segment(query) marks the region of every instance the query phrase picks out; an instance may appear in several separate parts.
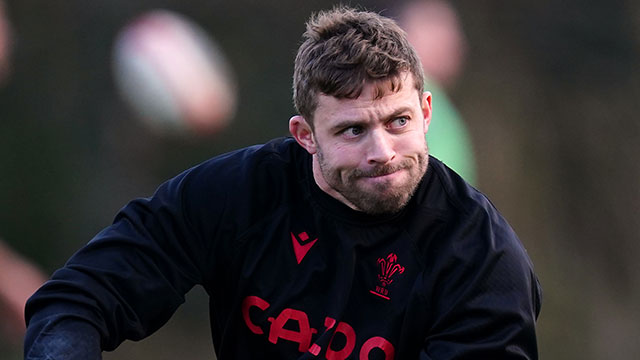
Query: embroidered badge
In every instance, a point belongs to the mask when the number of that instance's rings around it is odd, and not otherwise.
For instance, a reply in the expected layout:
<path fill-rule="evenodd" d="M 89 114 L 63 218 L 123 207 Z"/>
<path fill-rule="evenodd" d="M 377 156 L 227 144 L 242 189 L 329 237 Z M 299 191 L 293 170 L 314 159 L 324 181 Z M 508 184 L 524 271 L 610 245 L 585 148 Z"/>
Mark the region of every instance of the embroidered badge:
<path fill-rule="evenodd" d="M 397 274 L 402 274 L 406 268 L 397 263 L 397 256 L 395 253 L 391 253 L 385 258 L 378 258 L 377 263 L 379 265 L 380 271 L 378 275 L 378 283 L 374 290 L 370 290 L 371 293 L 390 301 L 388 286 L 394 281 L 393 277 Z"/>

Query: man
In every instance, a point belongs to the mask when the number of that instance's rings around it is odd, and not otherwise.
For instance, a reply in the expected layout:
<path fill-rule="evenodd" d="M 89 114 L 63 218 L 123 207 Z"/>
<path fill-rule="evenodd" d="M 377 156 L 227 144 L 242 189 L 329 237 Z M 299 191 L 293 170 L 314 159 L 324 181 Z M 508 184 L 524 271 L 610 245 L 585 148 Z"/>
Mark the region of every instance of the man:
<path fill-rule="evenodd" d="M 124 339 L 142 339 L 162 326 L 184 300 L 184 294 L 200 283 L 210 296 L 210 316 L 214 348 L 219 359 L 273 359 L 316 358 L 339 359 L 537 359 L 535 321 L 540 308 L 539 288 L 530 261 L 513 231 L 488 200 L 435 158 L 429 158 L 425 138 L 431 118 L 431 95 L 422 90 L 423 75 L 418 58 L 395 22 L 372 13 L 341 7 L 311 17 L 296 59 L 294 75 L 294 102 L 300 114 L 290 119 L 291 138 L 280 139 L 213 158 L 164 183 L 151 198 L 134 200 L 121 210 L 114 222 L 77 253 L 30 300 L 26 308 L 28 331 L 25 343 L 26 359 L 62 358 L 69 359 L 99 358 L 102 350 L 114 350 Z"/>

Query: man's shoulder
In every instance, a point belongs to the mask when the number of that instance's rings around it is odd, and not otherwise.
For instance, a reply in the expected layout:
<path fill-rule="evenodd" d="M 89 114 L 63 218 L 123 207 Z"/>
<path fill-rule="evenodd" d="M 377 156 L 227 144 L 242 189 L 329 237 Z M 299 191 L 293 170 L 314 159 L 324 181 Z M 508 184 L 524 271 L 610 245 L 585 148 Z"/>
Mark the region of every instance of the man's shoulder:
<path fill-rule="evenodd" d="M 295 191 L 296 185 L 303 173 L 306 159 L 304 150 L 291 138 L 278 138 L 263 144 L 246 147 L 216 156 L 186 171 L 171 181 L 183 183 L 179 186 L 185 193 L 186 197 L 197 203 L 207 206 L 212 203 L 235 204 L 231 206 L 244 208 L 251 206 L 256 207 L 261 204 L 278 203 L 291 191 Z"/>
<path fill-rule="evenodd" d="M 468 215 L 474 212 L 479 207 L 491 207 L 490 202 L 486 196 L 466 181 L 458 174 L 437 158 L 430 156 L 429 161 L 428 173 L 420 201 L 423 206 L 429 207 L 444 214 L 455 213 L 456 218 L 466 214 Z"/>
<path fill-rule="evenodd" d="M 295 168 L 298 162 L 302 161 L 303 154 L 299 145 L 291 137 L 274 139 L 266 143 L 249 146 L 215 156 L 189 169 L 185 173 L 191 176 L 208 178 L 212 177 L 220 181 L 236 184 L 246 181 L 257 180 L 270 173 L 281 174 L 285 168 Z"/>
<path fill-rule="evenodd" d="M 470 185 L 452 170 L 436 159 L 433 163 L 432 169 L 435 183 L 431 187 L 436 189 L 435 193 L 442 192 L 439 207 L 447 229 L 445 239 L 457 254 L 468 252 L 471 257 L 474 253 L 482 258 L 490 252 L 497 253 L 507 252 L 513 254 L 517 254 L 515 258 L 524 258 L 528 260 L 523 246 L 515 232 L 507 220 L 486 195 Z"/>
<path fill-rule="evenodd" d="M 485 234 L 486 229 L 493 229 L 493 234 L 500 238 L 516 238 L 515 234 L 505 218 L 486 195 L 468 183 L 454 171 L 432 156 L 429 163 L 430 175 L 421 196 L 419 206 L 423 212 L 429 213 L 438 218 L 445 228 L 454 233 L 474 230 Z"/>

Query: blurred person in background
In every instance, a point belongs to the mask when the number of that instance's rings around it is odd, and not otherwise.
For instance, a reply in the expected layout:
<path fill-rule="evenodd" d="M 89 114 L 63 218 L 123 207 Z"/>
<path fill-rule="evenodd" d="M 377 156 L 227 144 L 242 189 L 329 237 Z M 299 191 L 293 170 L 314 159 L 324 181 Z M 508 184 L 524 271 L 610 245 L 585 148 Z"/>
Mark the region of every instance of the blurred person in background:
<path fill-rule="evenodd" d="M 312 15 L 297 54 L 293 78 L 296 115 L 289 120 L 290 136 L 217 156 L 163 183 L 151 198 L 133 200 L 116 215 L 115 221 L 75 254 L 28 302 L 26 312 L 28 328 L 25 343 L 25 359 L 95 359 L 125 341 L 146 338 L 165 324 L 194 285 L 202 285 L 210 297 L 210 320 L 214 348 L 218 359 L 368 358 L 373 355 L 387 359 L 537 359 L 535 324 L 541 306 L 540 289 L 531 263 L 515 233 L 487 199 L 429 153 L 425 138 L 431 119 L 431 93 L 423 91 L 423 73 L 419 58 L 396 23 L 375 13 L 339 7 Z"/>
<path fill-rule="evenodd" d="M 45 277 L 39 269 L 14 251 L 0 237 L 0 320 L 0 336 L 9 343 L 18 346 L 21 342 L 25 331 L 24 308 L 26 301 L 45 281 Z M 0 87 L 7 81 L 10 69 L 11 41 L 12 37 L 10 25 L 6 12 L 4 1 L 0 0 Z"/>
<path fill-rule="evenodd" d="M 404 4 L 398 11 L 399 23 L 407 33 L 407 37 L 418 53 L 425 73 L 425 88 L 433 94 L 433 119 L 427 137 L 430 153 L 450 167 L 472 184 L 476 184 L 476 167 L 471 139 L 465 123 L 445 92 L 454 86 L 463 68 L 466 48 L 466 41 L 461 24 L 456 11 L 449 2 L 440 0 L 413 0 Z"/>
<path fill-rule="evenodd" d="M 17 345 L 21 344 L 25 329 L 24 308 L 27 300 L 44 282 L 46 278 L 38 268 L 9 248 L 9 246 L 0 238 L 0 320 L 0 333 L 10 344 Z"/>

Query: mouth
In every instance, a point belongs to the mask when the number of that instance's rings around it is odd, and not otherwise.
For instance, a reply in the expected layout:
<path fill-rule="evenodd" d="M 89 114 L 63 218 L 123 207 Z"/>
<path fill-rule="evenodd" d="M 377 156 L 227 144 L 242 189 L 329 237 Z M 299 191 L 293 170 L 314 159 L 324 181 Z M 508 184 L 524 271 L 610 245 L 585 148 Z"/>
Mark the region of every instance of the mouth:
<path fill-rule="evenodd" d="M 366 182 L 381 183 L 385 183 L 390 182 L 394 180 L 399 177 L 403 169 L 396 169 L 396 170 L 384 172 L 379 172 L 372 174 L 368 174 L 360 178 Z"/>
<path fill-rule="evenodd" d="M 368 171 L 364 171 L 359 174 L 361 177 L 370 178 L 382 178 L 391 176 L 400 172 L 408 168 L 408 166 L 404 164 L 399 164 L 395 166 L 385 166 L 372 169 Z"/>
<path fill-rule="evenodd" d="M 395 170 L 393 171 L 381 173 L 377 173 L 369 175 L 367 175 L 364 177 L 371 178 L 381 178 L 388 177 L 396 173 L 401 170 Z"/>
<path fill-rule="evenodd" d="M 411 164 L 407 161 L 392 165 L 384 165 L 365 170 L 361 169 L 355 170 L 351 177 L 356 181 L 359 181 L 373 185 L 380 189 L 380 186 L 387 186 L 399 185 L 405 179 L 404 172 L 410 171 Z"/>

